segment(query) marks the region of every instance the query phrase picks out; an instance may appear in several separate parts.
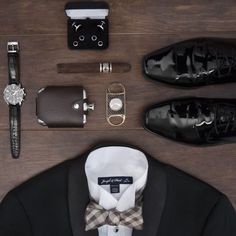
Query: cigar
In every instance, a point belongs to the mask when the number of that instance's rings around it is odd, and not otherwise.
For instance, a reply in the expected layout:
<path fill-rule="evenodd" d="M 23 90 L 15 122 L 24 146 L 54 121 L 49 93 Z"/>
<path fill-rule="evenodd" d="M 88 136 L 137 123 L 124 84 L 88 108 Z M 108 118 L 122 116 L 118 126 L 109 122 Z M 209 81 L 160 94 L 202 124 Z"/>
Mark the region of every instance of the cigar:
<path fill-rule="evenodd" d="M 114 63 L 108 62 L 105 62 L 101 63 L 63 63 L 57 64 L 57 72 L 60 73 L 125 73 L 130 71 L 131 70 L 131 66 L 129 63 L 125 63 L 115 62 Z"/>

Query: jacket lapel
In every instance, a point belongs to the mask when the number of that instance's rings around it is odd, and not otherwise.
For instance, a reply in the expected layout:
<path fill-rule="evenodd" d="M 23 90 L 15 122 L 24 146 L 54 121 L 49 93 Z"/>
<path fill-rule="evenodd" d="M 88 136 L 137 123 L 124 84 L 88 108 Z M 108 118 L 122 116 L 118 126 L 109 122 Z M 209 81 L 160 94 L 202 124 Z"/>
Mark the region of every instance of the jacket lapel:
<path fill-rule="evenodd" d="M 134 230 L 132 236 L 141 236 L 145 235 L 152 236 L 157 236 L 158 230 L 161 220 L 162 213 L 165 205 L 167 185 L 166 180 L 166 174 L 164 170 L 164 165 L 150 157 L 146 154 L 149 163 L 149 167 L 147 183 L 144 193 L 143 215 L 144 219 L 144 230 Z M 89 192 L 84 168 L 87 157 L 86 155 L 72 161 L 69 169 L 68 178 L 68 202 L 70 218 L 73 236 L 98 236 L 98 230 L 85 231 L 85 225 L 84 216 L 85 210 L 89 202 Z"/>
<path fill-rule="evenodd" d="M 144 228 L 143 230 L 133 230 L 133 236 L 145 236 L 143 235 L 152 236 L 158 236 L 158 229 L 160 225 L 161 221 L 162 214 L 164 209 L 167 191 L 167 183 L 165 169 L 164 165 L 148 156 L 149 167 L 149 171 L 148 175 L 147 184 L 144 191 L 143 206 Z"/>
<path fill-rule="evenodd" d="M 69 169 L 68 178 L 68 200 L 69 210 L 71 225 L 73 236 L 98 236 L 98 234 L 97 230 L 85 231 L 85 223 L 84 216 L 85 210 L 89 202 L 89 192 L 84 167 L 87 156 L 87 155 L 80 158 L 73 160 Z"/>

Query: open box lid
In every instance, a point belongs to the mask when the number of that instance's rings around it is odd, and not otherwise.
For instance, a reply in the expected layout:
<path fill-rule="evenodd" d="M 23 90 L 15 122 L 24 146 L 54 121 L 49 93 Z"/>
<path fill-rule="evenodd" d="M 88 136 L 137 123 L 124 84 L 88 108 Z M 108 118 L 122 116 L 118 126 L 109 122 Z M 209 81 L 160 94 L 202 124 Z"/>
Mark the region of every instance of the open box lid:
<path fill-rule="evenodd" d="M 109 11 L 109 7 L 107 3 L 105 2 L 90 2 L 83 1 L 79 2 L 70 2 L 65 5 L 65 11 L 67 16 L 72 19 L 88 19 L 86 18 L 93 19 L 105 19 L 108 15 Z"/>

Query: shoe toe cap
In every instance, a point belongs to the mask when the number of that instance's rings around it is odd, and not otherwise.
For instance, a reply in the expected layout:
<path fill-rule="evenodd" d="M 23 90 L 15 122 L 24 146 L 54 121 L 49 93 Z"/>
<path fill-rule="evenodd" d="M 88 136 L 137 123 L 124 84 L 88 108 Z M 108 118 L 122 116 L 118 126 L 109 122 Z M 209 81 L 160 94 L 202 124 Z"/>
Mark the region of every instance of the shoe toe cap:
<path fill-rule="evenodd" d="M 168 49 L 157 51 L 154 53 L 150 55 L 146 56 L 143 62 L 143 70 L 145 75 L 154 80 L 167 83 L 174 83 L 177 75 L 175 68 L 175 64 L 173 60 L 173 55 L 172 50 L 168 48 Z"/>
<path fill-rule="evenodd" d="M 161 106 L 157 106 L 150 109 L 145 113 L 145 127 L 149 130 L 153 132 L 161 135 L 166 136 L 170 138 L 174 138 L 173 135 L 173 130 L 168 116 L 169 109 L 169 105 L 159 105 Z"/>
<path fill-rule="evenodd" d="M 186 109 L 190 107 L 185 104 L 180 102 L 172 103 L 165 102 L 167 103 L 158 104 L 147 110 L 145 114 L 145 118 L 144 124 L 146 129 L 154 133 L 176 141 L 188 143 L 193 144 L 200 144 L 206 142 L 199 135 L 198 131 L 194 128 L 197 120 L 198 120 L 196 116 L 188 117 L 188 113 Z"/>

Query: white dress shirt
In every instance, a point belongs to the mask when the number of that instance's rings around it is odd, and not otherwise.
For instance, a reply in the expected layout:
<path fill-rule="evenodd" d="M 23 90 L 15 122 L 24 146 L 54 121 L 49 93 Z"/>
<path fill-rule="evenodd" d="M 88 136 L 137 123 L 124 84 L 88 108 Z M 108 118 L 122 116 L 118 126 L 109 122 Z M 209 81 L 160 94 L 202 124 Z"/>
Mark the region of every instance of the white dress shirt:
<path fill-rule="evenodd" d="M 90 197 L 107 210 L 116 208 L 120 212 L 127 210 L 135 206 L 135 194 L 137 192 L 145 187 L 147 179 L 148 167 L 148 162 L 145 154 L 138 150 L 132 148 L 119 146 L 111 146 L 97 149 L 89 154 L 85 164 L 85 173 L 86 173 Z M 98 178 L 105 177 L 118 177 L 122 176 L 133 177 L 133 184 L 119 184 L 119 193 L 111 193 L 110 185 L 98 185 Z M 99 236 L 132 236 L 133 229 L 120 225 L 117 232 L 117 227 L 108 225 L 105 225 L 98 228 Z"/>

